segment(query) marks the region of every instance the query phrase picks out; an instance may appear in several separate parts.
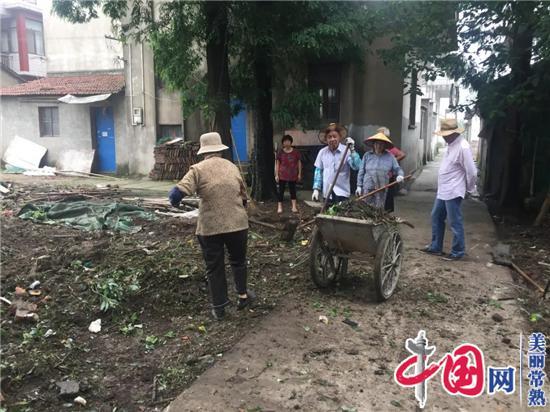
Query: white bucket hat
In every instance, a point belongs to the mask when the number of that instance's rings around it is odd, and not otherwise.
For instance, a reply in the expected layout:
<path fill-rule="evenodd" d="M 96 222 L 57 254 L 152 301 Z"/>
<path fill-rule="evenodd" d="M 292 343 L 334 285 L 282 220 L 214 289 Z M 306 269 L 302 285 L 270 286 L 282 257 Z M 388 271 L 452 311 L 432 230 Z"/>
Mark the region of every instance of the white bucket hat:
<path fill-rule="evenodd" d="M 217 152 L 229 149 L 227 146 L 222 144 L 221 137 L 219 133 L 215 132 L 210 132 L 200 136 L 200 148 L 197 153 L 198 155 Z"/>

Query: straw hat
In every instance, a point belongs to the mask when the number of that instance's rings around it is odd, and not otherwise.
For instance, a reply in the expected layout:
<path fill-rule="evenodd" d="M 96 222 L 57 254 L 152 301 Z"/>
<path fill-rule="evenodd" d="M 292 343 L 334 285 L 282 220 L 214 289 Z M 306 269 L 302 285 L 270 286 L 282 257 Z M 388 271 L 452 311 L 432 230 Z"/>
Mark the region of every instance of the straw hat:
<path fill-rule="evenodd" d="M 327 129 L 335 130 L 340 134 L 342 140 L 344 140 L 348 135 L 348 131 L 346 127 L 341 125 L 337 123 L 330 123 L 326 128 L 326 129 L 322 130 L 319 132 L 318 137 L 319 141 L 323 144 L 327 144 L 326 135 L 325 133 Z"/>
<path fill-rule="evenodd" d="M 222 144 L 221 137 L 219 133 L 215 132 L 210 132 L 200 136 L 200 148 L 197 153 L 198 155 L 217 152 L 222 151 L 228 149 L 228 147 Z"/>
<path fill-rule="evenodd" d="M 458 127 L 457 120 L 453 118 L 446 118 L 440 120 L 440 130 L 434 133 L 435 134 L 441 136 L 447 136 L 456 133 L 460 134 L 464 132 L 466 130 L 463 128 Z"/>
<path fill-rule="evenodd" d="M 387 143 L 390 147 L 390 148 L 394 146 L 391 140 L 383 133 L 380 132 L 364 140 L 365 143 L 371 142 L 374 143 L 374 141 L 381 141 Z"/>

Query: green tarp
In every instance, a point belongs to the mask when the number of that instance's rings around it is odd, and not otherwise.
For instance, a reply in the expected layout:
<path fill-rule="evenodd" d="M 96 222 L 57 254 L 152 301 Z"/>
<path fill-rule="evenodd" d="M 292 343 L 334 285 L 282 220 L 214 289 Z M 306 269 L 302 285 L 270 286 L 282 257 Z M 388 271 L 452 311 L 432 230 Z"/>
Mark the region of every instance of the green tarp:
<path fill-rule="evenodd" d="M 68 200 L 66 201 L 35 204 L 29 203 L 22 208 L 18 214 L 21 219 L 25 219 L 47 224 L 61 224 L 87 231 L 108 229 L 117 231 L 133 233 L 138 232 L 142 227 L 134 224 L 134 218 L 138 218 L 148 220 L 152 220 L 156 219 L 154 213 L 148 212 L 141 208 L 133 205 L 116 202 L 109 202 L 76 200 Z"/>

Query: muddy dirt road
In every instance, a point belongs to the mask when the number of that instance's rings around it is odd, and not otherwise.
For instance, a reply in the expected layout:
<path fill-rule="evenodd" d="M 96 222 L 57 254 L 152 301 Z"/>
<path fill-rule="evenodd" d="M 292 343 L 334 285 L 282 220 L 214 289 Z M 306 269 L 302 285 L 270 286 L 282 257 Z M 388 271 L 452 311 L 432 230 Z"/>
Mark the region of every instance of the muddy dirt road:
<path fill-rule="evenodd" d="M 1 389 L 8 411 L 57 411 L 83 408 L 74 403 L 75 396 L 82 396 L 91 410 L 161 411 L 170 403 L 170 411 L 220 410 L 237 411 L 301 410 L 308 411 L 368 411 L 415 410 L 414 390 L 399 388 L 392 379 L 395 366 L 406 357 L 405 338 L 414 338 L 420 328 L 426 330 L 428 341 L 437 347 L 435 359 L 464 342 L 476 343 L 484 352 L 487 366 L 517 366 L 519 332 L 548 331 L 550 311 L 547 306 L 527 306 L 532 291 L 513 279 L 508 268 L 490 265 L 489 247 L 496 242 L 494 226 L 481 202 L 466 201 L 465 210 L 469 259 L 461 262 L 446 262 L 418 251 L 431 237 L 428 219 L 434 195 L 435 164 L 426 168 L 407 197 L 397 197 L 397 213 L 415 225 L 415 230 L 402 226 L 407 256 L 397 292 L 386 304 L 375 303 L 370 265 L 350 264 L 349 276 L 335 287 L 322 291 L 313 286 L 308 272 L 308 228 L 300 230 L 291 243 L 279 241 L 279 234 L 260 226 L 251 226 L 249 238 L 250 283 L 261 299 L 254 311 L 239 313 L 231 309 L 224 323 L 211 320 L 202 259 L 191 227 L 176 218 L 160 215 L 156 221 L 136 221 L 143 229 L 133 234 L 107 231 L 91 232 L 21 220 L 14 215 L 27 201 L 60 200 L 78 193 L 91 200 L 124 201 L 143 206 L 138 196 L 162 197 L 166 191 L 137 185 L 97 189 L 94 181 L 86 186 L 65 180 L 2 176 L 3 181 L 13 179 L 13 192 L 2 199 L 2 260 L 1 297 L 36 305 L 36 319 L 15 322 L 13 310 L 1 303 Z M 484 395 L 472 400 L 444 394 L 438 376 L 429 382 L 427 410 L 519 410 L 519 396 Z M 510 234 L 521 246 L 523 263 L 549 260 L 544 235 L 519 230 Z M 262 219 L 275 223 L 275 204 L 259 205 Z M 61 396 L 60 385 L 77 381 L 79 390 Z M 24 289 L 37 280 L 41 282 L 39 296 L 32 296 Z M 103 327 L 97 335 L 87 330 L 91 322 L 101 318 Z M 301 204 L 303 222 L 314 212 Z M 342 322 L 347 318 L 359 323 L 356 328 Z M 526 320 L 535 313 L 541 316 L 534 323 Z M 101 310 L 106 298 L 112 299 L 109 308 Z M 329 322 L 318 322 L 321 315 Z"/>
<path fill-rule="evenodd" d="M 519 332 L 527 333 L 538 326 L 526 322 L 525 309 L 521 309 L 516 299 L 525 290 L 514 284 L 509 269 L 491 264 L 490 247 L 496 242 L 494 226 L 483 204 L 470 199 L 464 204 L 468 258 L 459 262 L 448 262 L 418 251 L 430 238 L 429 214 L 434 196 L 434 179 L 437 169 L 433 166 L 426 168 L 407 197 L 397 197 L 397 214 L 415 225 L 415 229 L 402 227 L 406 248 L 406 260 L 398 291 L 388 302 L 375 304 L 374 293 L 364 293 L 373 286 L 361 276 L 365 268 L 352 265 L 348 279 L 335 288 L 325 292 L 297 290 L 278 305 L 277 309 L 258 325 L 250 324 L 250 333 L 170 405 L 169 412 L 205 410 L 273 411 L 292 410 L 317 411 L 370 411 L 415 410 L 417 406 L 413 389 L 400 388 L 394 381 L 393 374 L 397 365 L 409 355 L 404 346 L 406 338 L 414 338 L 420 329 L 425 330 L 429 343 L 436 346 L 437 350 L 432 360 L 437 360 L 463 342 L 475 343 L 484 353 L 486 366 L 518 366 Z M 522 409 L 518 394 L 488 396 L 486 392 L 476 399 L 450 396 L 442 390 L 440 374 L 428 383 L 428 401 L 425 410 L 474 411 L 516 411 Z M 342 322 L 346 317 L 360 324 L 355 329 Z M 327 316 L 328 324 L 319 321 L 319 316 Z M 524 406 L 527 381 L 524 373 Z"/>

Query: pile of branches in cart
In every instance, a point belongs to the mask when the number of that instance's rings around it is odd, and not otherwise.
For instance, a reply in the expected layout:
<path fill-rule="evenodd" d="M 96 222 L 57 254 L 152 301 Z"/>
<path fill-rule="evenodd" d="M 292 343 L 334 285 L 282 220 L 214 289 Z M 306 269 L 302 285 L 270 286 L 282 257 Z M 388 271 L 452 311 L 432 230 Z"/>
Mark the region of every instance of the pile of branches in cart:
<path fill-rule="evenodd" d="M 326 214 L 333 216 L 347 217 L 369 221 L 373 223 L 380 223 L 397 224 L 402 222 L 400 219 L 386 212 L 382 209 L 376 208 L 361 201 L 350 200 L 338 203 L 328 208 Z"/>

